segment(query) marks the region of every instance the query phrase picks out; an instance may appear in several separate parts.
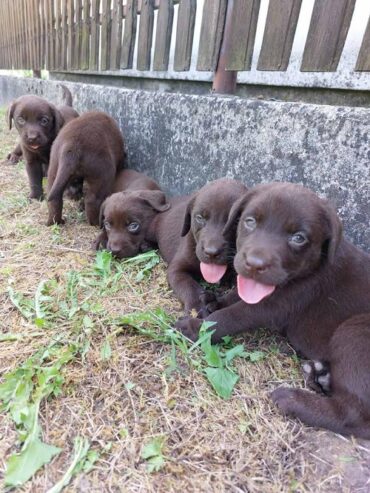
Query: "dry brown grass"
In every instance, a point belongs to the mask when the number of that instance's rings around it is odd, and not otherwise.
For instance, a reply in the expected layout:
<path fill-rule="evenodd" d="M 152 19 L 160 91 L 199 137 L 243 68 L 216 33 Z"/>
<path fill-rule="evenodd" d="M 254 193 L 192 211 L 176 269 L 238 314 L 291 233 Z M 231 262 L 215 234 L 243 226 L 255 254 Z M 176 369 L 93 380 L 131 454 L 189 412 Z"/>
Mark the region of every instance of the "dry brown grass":
<path fill-rule="evenodd" d="M 114 316 L 160 306 L 176 314 L 181 309 L 166 285 L 164 264 L 159 264 L 148 279 L 138 283 L 129 269 L 118 291 L 111 295 L 97 296 L 105 316 L 92 314 L 94 329 L 88 337 L 91 346 L 84 358 L 76 357 L 63 371 L 65 380 L 62 394 L 41 403 L 40 418 L 45 442 L 62 447 L 63 452 L 18 490 L 33 493 L 44 492 L 58 481 L 70 463 L 74 437 L 78 434 L 89 439 L 91 446 L 101 454 L 92 471 L 78 474 L 64 490 L 70 492 L 264 492 L 369 492 L 370 451 L 367 444 L 349 440 L 324 431 L 311 429 L 280 415 L 269 399 L 268 392 L 283 382 L 301 386 L 299 362 L 285 342 L 263 331 L 240 339 L 247 348 L 261 348 L 268 353 L 267 358 L 255 364 L 240 359 L 235 363 L 240 379 L 229 401 L 219 399 L 203 376 L 180 360 L 179 371 L 168 375 L 169 347 L 128 330 L 111 338 L 112 356 L 108 361 L 101 361 L 100 350 L 106 336 L 117 329 L 102 322 L 107 314 Z M 67 204 L 65 212 L 67 223 L 58 231 L 45 227 L 46 204 L 27 200 L 28 189 L 24 166 L 13 166 L 3 163 L 0 168 L 0 280 L 1 300 L 0 327 L 2 333 L 26 334 L 21 340 L 0 342 L 0 377 L 14 369 L 57 335 L 70 338 L 78 329 L 66 321 L 46 329 L 39 329 L 21 316 L 9 299 L 7 289 L 10 281 L 16 291 L 32 297 L 40 280 L 57 278 L 61 288 L 66 283 L 66 271 L 83 272 L 95 259 L 90 247 L 97 230 L 86 224 L 74 204 Z M 141 455 L 143 446 L 156 436 L 164 437 L 165 466 L 158 472 L 150 474 Z M 0 469 L 4 471 L 6 458 L 17 448 L 17 434 L 13 423 L 5 412 L 0 417 Z M 1 119 L 1 157 L 5 156 L 15 141 L 15 135 L 7 132 Z M 31 338 L 26 335 L 36 332 L 40 334 Z"/>

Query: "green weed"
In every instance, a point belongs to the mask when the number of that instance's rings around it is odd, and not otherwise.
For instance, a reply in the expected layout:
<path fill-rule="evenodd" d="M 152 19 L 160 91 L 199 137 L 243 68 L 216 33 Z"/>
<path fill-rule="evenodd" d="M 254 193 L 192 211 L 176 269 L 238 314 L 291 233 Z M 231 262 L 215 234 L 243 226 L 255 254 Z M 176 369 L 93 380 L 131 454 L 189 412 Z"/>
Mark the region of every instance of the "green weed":
<path fill-rule="evenodd" d="M 178 370 L 177 353 L 181 354 L 189 365 L 201 372 L 208 380 L 220 398 L 229 399 L 239 378 L 233 367 L 234 359 L 240 357 L 248 359 L 253 363 L 266 357 L 266 353 L 260 351 L 246 352 L 242 344 L 234 345 L 230 337 L 226 337 L 221 344 L 211 344 L 212 335 L 214 331 L 208 329 L 215 323 L 211 322 L 203 322 L 200 331 L 198 340 L 192 344 L 179 332 L 172 328 L 174 321 L 164 310 L 159 308 L 152 311 L 130 314 L 119 317 L 115 324 L 132 327 L 140 333 L 151 338 L 156 341 L 171 345 L 168 373 Z M 116 334 L 122 330 L 119 329 Z"/>
<path fill-rule="evenodd" d="M 4 485 L 13 486 L 20 486 L 30 478 L 38 469 L 51 460 L 53 456 L 60 453 L 61 449 L 41 441 L 41 428 L 38 419 L 40 405 L 43 399 L 60 394 L 63 381 L 63 377 L 61 371 L 64 366 L 75 357 L 78 352 L 78 347 L 73 344 L 65 346 L 55 342 L 47 347 L 40 350 L 17 369 L 7 374 L 4 381 L 0 386 L 0 400 L 2 404 L 1 410 L 9 412 L 17 427 L 19 440 L 22 445 L 20 452 L 14 453 L 7 460 Z"/>

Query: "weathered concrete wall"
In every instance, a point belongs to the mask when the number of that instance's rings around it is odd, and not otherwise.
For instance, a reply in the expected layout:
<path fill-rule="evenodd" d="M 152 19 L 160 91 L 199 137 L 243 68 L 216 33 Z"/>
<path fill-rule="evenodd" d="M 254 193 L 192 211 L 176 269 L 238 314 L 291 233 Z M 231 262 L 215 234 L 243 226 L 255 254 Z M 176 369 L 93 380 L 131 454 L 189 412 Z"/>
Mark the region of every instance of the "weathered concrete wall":
<path fill-rule="evenodd" d="M 175 194 L 194 191 L 208 181 L 223 176 L 235 177 L 250 185 L 273 180 L 302 183 L 334 202 L 343 220 L 346 233 L 355 243 L 370 250 L 369 225 L 370 210 L 369 197 L 370 184 L 369 109 L 275 102 L 250 101 L 235 97 L 201 96 L 125 90 L 113 87 L 66 83 L 74 95 L 75 107 L 80 111 L 95 109 L 106 111 L 118 121 L 126 139 L 130 166 L 145 172 L 159 181 L 165 190 Z M 0 77 L 0 103 L 5 104 L 15 97 L 29 92 L 41 95 L 52 101 L 60 102 L 61 91 L 58 82 Z"/>

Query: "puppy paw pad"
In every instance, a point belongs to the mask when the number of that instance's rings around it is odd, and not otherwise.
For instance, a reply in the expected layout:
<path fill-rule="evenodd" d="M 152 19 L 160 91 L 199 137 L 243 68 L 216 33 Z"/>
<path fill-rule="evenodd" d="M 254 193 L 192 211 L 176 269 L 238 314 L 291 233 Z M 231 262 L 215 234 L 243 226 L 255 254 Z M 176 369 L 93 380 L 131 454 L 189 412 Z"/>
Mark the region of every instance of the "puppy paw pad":
<path fill-rule="evenodd" d="M 303 372 L 307 375 L 310 375 L 312 372 L 313 371 L 312 366 L 309 362 L 307 362 L 303 364 L 302 367 Z"/>
<path fill-rule="evenodd" d="M 324 366 L 322 362 L 320 361 L 315 361 L 313 362 L 314 366 L 314 367 L 316 371 L 317 372 L 321 372 L 324 368 Z"/>

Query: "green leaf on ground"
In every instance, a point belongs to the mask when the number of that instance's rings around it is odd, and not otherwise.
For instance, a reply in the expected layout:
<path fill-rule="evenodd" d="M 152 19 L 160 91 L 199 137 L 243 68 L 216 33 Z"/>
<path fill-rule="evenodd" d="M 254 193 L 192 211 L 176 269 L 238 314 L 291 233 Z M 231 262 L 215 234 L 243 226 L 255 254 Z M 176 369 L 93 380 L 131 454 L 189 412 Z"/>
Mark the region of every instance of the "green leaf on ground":
<path fill-rule="evenodd" d="M 107 361 L 111 358 L 112 354 L 112 352 L 109 340 L 110 339 L 106 339 L 103 344 L 101 348 L 100 355 L 102 361 Z"/>
<path fill-rule="evenodd" d="M 163 450 L 165 442 L 164 437 L 156 437 L 150 442 L 146 445 L 144 447 L 140 456 L 147 461 L 147 466 L 148 472 L 152 472 L 159 471 L 163 466 L 165 462 L 165 459 L 163 454 Z"/>
<path fill-rule="evenodd" d="M 7 462 L 7 465 L 5 475 L 5 484 L 9 486 L 20 486 L 33 476 L 38 469 L 49 462 L 53 457 L 61 452 L 60 448 L 44 443 L 37 438 L 29 443 L 20 453 L 11 455 Z"/>
<path fill-rule="evenodd" d="M 225 368 L 211 368 L 209 367 L 205 369 L 205 373 L 208 379 L 215 390 L 219 396 L 225 399 L 229 399 L 232 393 L 233 389 L 235 385 L 239 379 L 239 376 L 233 372 Z"/>

